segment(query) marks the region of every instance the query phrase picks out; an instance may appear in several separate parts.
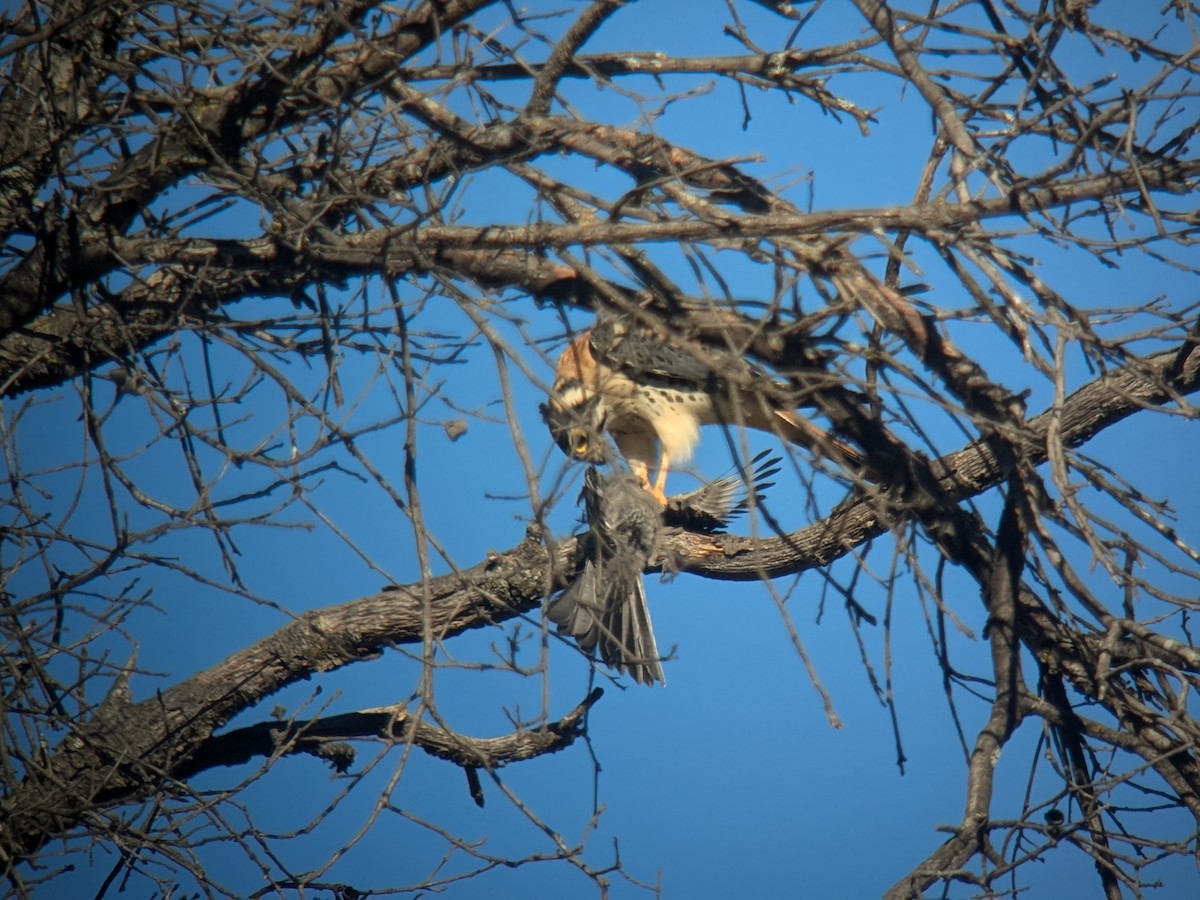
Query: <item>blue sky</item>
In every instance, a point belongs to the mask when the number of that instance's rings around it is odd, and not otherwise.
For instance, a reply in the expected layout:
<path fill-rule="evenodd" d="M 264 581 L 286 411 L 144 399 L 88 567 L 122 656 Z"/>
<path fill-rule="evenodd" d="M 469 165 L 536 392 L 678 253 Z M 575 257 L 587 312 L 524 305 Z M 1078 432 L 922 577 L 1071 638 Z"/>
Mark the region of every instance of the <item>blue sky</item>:
<path fill-rule="evenodd" d="M 901 576 L 890 607 L 882 581 L 892 563 L 892 545 L 883 539 L 870 549 L 854 598 L 882 621 L 890 613 L 890 649 L 881 626 L 862 626 L 867 655 L 881 681 L 886 653 L 907 762 L 900 774 L 889 714 L 870 682 L 840 598 L 815 571 L 774 584 L 778 601 L 760 584 L 732 585 L 686 576 L 647 579 L 659 649 L 675 648 L 662 688 L 609 686 L 590 718 L 590 739 L 560 754 L 501 770 L 503 784 L 570 843 L 587 837 L 589 862 L 602 866 L 618 848 L 626 872 L 672 897 L 853 897 L 878 895 L 938 845 L 961 815 L 965 767 L 928 635 L 930 601 Z M 212 587 L 160 569 L 140 575 L 153 605 L 134 610 L 121 626 L 138 647 L 139 676 L 133 690 L 138 700 L 286 624 L 290 616 L 419 578 L 411 526 L 378 485 L 326 471 L 280 519 L 291 528 L 235 528 L 239 572 L 259 605 L 228 592 L 212 542 L 198 532 L 175 535 L 148 549 L 173 555 L 213 577 Z M 312 759 L 287 759 L 242 795 L 260 831 L 289 831 L 319 816 L 343 787 L 354 788 L 314 833 L 277 847 L 286 864 L 302 869 L 324 860 L 372 816 L 385 791 L 394 805 L 324 878 L 365 888 L 418 882 L 436 869 L 446 844 L 413 819 L 427 820 L 500 856 L 553 851 L 543 833 L 488 780 L 484 810 L 472 804 L 459 769 L 416 752 L 409 758 L 363 746 L 354 778 L 338 778 Z M 878 115 L 867 138 L 806 102 L 748 92 L 753 118 L 743 131 L 741 99 L 727 83 L 715 83 L 706 96 L 671 107 L 654 125 L 660 133 L 709 157 L 762 157 L 747 169 L 772 186 L 796 180 L 790 199 L 819 210 L 909 203 L 931 140 L 929 113 L 914 91 L 868 76 L 845 76 L 831 85 Z M 461 567 L 518 544 L 531 518 L 525 482 L 504 418 L 493 354 L 482 341 L 436 375 L 455 407 L 435 401 L 422 411 L 418 477 L 429 530 Z M 596 677 L 571 646 L 548 640 L 550 679 L 445 667 L 434 680 L 438 712 L 463 733 L 482 736 L 507 732 L 511 717 L 561 716 L 584 697 Z M 1171 499 L 1183 540 L 1200 540 L 1194 425 L 1180 417 L 1141 413 L 1101 435 L 1086 450 L 1134 480 L 1149 496 Z M 1013 245 L 1038 257 L 1038 274 L 1079 307 L 1138 306 L 1164 294 L 1175 310 L 1195 300 L 1193 277 L 1131 253 L 1116 270 L 1031 237 Z M 741 53 L 720 31 L 728 16 L 722 3 L 640 3 L 621 10 L 587 48 Z M 272 707 L 343 712 L 403 701 L 416 689 L 420 664 L 397 652 L 289 688 L 231 725 L 264 720 Z M 115 449 L 137 455 L 138 480 L 149 493 L 185 504 L 189 492 L 174 445 L 159 440 L 143 399 L 126 396 L 106 428 Z M 448 889 L 450 897 L 590 896 L 587 881 L 564 862 L 545 862 L 498 870 Z M 46 469 L 80 454 L 79 402 L 69 386 L 59 401 L 30 410 L 17 435 L 22 454 Z M 1050 390 L 987 325 L 956 325 L 955 339 L 997 379 L 1015 390 L 1032 387 L 1031 413 L 1045 408 Z M 395 400 L 372 360 L 345 355 L 340 372 L 347 404 L 330 412 L 353 426 L 394 416 Z M 513 369 L 515 410 L 546 486 L 565 464 L 541 427 L 536 408 L 551 373 L 543 354 L 524 355 L 543 382 L 534 384 Z M 531 217 L 528 194 L 485 176 L 461 188 L 465 221 L 518 225 Z M 983 611 L 974 585 L 950 571 L 945 600 L 973 634 L 954 640 L 955 661 L 964 671 L 987 672 Z M 1035 724 L 1012 741 L 1001 760 L 994 816 L 1019 816 L 1033 759 L 1046 751 Z M 1061 897 L 1095 881 L 1091 863 L 1079 850 L 1065 848 L 1025 873 L 1035 897 Z M 288 410 L 280 394 L 264 385 L 229 432 L 235 441 L 292 440 L 280 427 Z M 570 83 L 576 108 L 610 123 L 637 127 L 639 108 L 616 88 Z M 396 426 L 363 436 L 357 446 L 394 485 L 402 484 L 404 427 Z M 929 252 L 913 247 L 932 306 L 950 310 L 970 303 Z M 789 465 L 770 494 L 770 510 L 789 528 L 809 523 L 806 499 Z M 258 887 L 256 871 L 230 846 L 213 846 L 204 858 L 234 894 Z M 766 296 L 771 272 L 720 251 L 713 255 L 743 297 Z M 410 327 L 421 333 L 470 334 L 469 322 L 449 300 L 429 303 Z M 463 664 L 492 661 L 506 634 L 486 629 L 457 637 L 445 648 Z M 784 611 L 795 625 L 844 726 L 834 730 L 786 632 Z M 552 313 L 509 294 L 501 307 L 541 339 L 562 331 Z M 1083 80 L 1114 70 L 1134 86 L 1143 75 L 1079 43 L 1070 60 Z M 1177 859 L 1159 868 L 1167 900 L 1200 891 L 1195 868 Z M 99 485 L 89 476 L 71 527 L 105 533 Z M 113 862 L 100 848 L 58 885 L 91 892 Z M 778 20 L 748 4 L 738 10 L 763 47 L 775 50 L 785 35 Z M 825 8 L 802 40 L 860 29 L 848 5 Z M 725 442 L 714 432 L 695 458 L 695 470 L 708 478 L 729 469 Z M 577 470 L 549 521 L 564 535 L 576 524 Z M 57 509 L 70 502 L 81 476 L 71 471 L 41 476 Z M 220 497 L 257 486 L 262 473 L 229 469 L 217 484 Z M 523 662 L 536 665 L 544 640 L 538 620 L 521 625 Z M 228 788 L 254 769 L 205 772 L 193 785 L 202 791 Z M 943 453 L 964 443 L 935 411 L 923 412 Z M 695 286 L 677 252 L 656 247 L 656 259 L 686 287 Z M 960 712 L 969 743 L 988 709 L 960 695 Z M 231 384 L 245 376 L 245 360 L 218 346 L 212 350 Z M 1054 796 L 1060 785 L 1043 762 L 1032 784 L 1035 802 Z M 234 312 L 249 317 L 291 313 L 291 303 L 273 299 Z M 232 217 L 200 224 L 200 232 L 236 233 L 248 223 Z M 441 425 L 478 410 L 461 439 L 451 442 Z M 287 376 L 312 390 L 324 374 L 295 365 Z M 826 483 L 818 490 L 823 513 L 844 494 Z M 613 899 L 646 895 L 614 875 Z M 1190 826 L 1164 812 L 1155 819 L 1182 838 Z M 1094 377 L 1076 363 L 1067 371 L 1069 389 Z M 855 560 L 834 564 L 832 578 L 849 584 Z M 120 659 L 129 642 L 115 634 L 100 641 Z M 581 172 L 579 162 L 548 160 L 545 168 Z M 1094 571 L 1089 582 L 1114 599 L 1116 590 Z M 990 523 L 999 512 L 994 498 L 979 503 Z M 382 306 L 385 294 L 373 283 L 366 298 Z M 651 79 L 621 86 L 654 94 Z M 413 303 L 420 291 L 401 284 L 401 297 Z M 444 871 L 469 867 L 458 853 Z M 248 507 L 266 511 L 276 500 L 266 497 Z M 18 404 L 7 404 L 4 421 L 10 428 Z M 666 79 L 667 92 L 684 88 L 683 79 Z M 184 356 L 197 373 L 194 345 Z M 516 343 L 517 328 L 497 324 Z M 758 434 L 753 449 L 772 446 Z"/>

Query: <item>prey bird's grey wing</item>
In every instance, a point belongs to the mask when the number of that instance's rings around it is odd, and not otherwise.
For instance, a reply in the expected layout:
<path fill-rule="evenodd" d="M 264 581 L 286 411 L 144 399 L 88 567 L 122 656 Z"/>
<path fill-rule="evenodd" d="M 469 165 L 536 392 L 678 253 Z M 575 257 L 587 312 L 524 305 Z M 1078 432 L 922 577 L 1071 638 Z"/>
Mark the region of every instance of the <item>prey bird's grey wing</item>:
<path fill-rule="evenodd" d="M 644 684 L 665 681 L 646 601 L 642 573 L 657 551 L 662 529 L 661 510 L 656 500 L 627 473 L 617 471 L 604 477 L 592 466 L 586 471 L 582 495 L 589 529 L 580 539 L 583 551 L 573 580 L 547 608 L 547 616 L 563 632 L 570 634 L 585 652 L 595 652 L 602 662 Z"/>
<path fill-rule="evenodd" d="M 595 650 L 600 637 L 600 621 L 604 614 L 604 610 L 600 585 L 600 573 L 593 559 L 585 557 L 580 564 L 572 580 L 559 596 L 547 608 L 547 617 L 563 631 L 570 634 L 584 651 L 589 653 Z"/>
<path fill-rule="evenodd" d="M 704 532 L 714 532 L 724 528 L 736 517 L 745 513 L 750 506 L 762 501 L 766 490 L 775 484 L 769 479 L 780 472 L 781 457 L 772 455 L 771 450 L 764 450 L 754 457 L 741 473 L 736 471 L 703 485 L 696 490 L 669 498 L 662 516 L 666 525 Z"/>

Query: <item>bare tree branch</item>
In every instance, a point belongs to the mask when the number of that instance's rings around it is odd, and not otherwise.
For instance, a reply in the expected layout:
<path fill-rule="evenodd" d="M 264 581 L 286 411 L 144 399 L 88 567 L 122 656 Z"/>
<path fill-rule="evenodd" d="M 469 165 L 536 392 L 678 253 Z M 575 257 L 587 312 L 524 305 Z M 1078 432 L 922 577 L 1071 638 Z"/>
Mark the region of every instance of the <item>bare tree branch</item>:
<path fill-rule="evenodd" d="M 767 501 L 751 500 L 741 535 L 666 528 L 650 567 L 729 600 L 769 595 L 786 645 L 834 722 L 849 685 L 833 681 L 805 645 L 836 597 L 903 768 L 913 742 L 902 699 L 907 672 L 939 684 L 953 727 L 929 739 L 961 752 L 960 818 L 888 877 L 892 898 L 959 888 L 989 896 L 1034 888 L 1060 855 L 1085 853 L 1104 897 L 1140 896 L 1192 853 L 1200 820 L 1200 655 L 1192 630 L 1200 572 L 1186 446 L 1200 380 L 1195 256 L 1200 12 L 1184 3 L 1131 15 L 1114 4 L 989 2 L 905 8 L 893 0 L 856 0 L 857 18 L 826 4 L 727 1 L 702 9 L 603 0 L 559 7 L 466 0 L 325 4 L 24 0 L 0 15 L 0 677 L 0 857 L 13 894 L 71 891 L 222 895 L 439 891 L 549 863 L 607 896 L 615 884 L 660 891 L 602 840 L 611 817 L 610 722 L 586 721 L 599 689 L 564 715 L 562 672 L 617 678 L 548 626 L 543 606 L 577 574 L 573 469 L 536 411 L 570 393 L 623 448 L 690 419 L 635 417 L 637 399 L 712 411 L 695 471 L 719 461 L 744 476 L 760 437 L 788 450 Z M 354 865 L 391 828 L 440 846 L 383 885 Z M 580 363 L 594 319 L 642 335 L 643 357 L 604 362 L 613 378 L 584 379 Z M 305 755 L 331 763 L 328 781 L 304 783 L 309 813 L 264 808 L 255 787 L 305 771 Z M 708 736 L 637 736 L 643 761 Z M 461 826 L 458 767 L 464 771 L 479 822 Z M 456 781 L 440 811 L 423 804 L 444 771 Z M 549 801 L 522 779 L 560 765 Z M 663 703 L 689 703 L 697 686 L 675 677 Z M 684 642 L 660 664 L 688 671 Z"/>

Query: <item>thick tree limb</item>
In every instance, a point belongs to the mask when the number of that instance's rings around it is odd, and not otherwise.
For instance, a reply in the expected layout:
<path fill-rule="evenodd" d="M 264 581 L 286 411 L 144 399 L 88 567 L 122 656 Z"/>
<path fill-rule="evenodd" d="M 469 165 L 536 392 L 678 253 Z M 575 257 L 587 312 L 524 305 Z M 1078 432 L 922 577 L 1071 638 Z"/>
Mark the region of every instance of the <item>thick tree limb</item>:
<path fill-rule="evenodd" d="M 603 689 L 597 688 L 565 716 L 536 730 L 520 730 L 500 737 L 478 738 L 451 732 L 411 716 L 406 703 L 301 721 L 264 722 L 208 738 L 197 746 L 190 756 L 170 773 L 175 780 L 186 779 L 210 768 L 243 764 L 256 757 L 269 758 L 278 754 L 307 753 L 329 761 L 338 772 L 346 772 L 353 763 L 356 754 L 349 740 L 378 739 L 417 746 L 425 752 L 465 768 L 495 769 L 565 749 L 579 737 L 586 713 L 603 696 Z"/>

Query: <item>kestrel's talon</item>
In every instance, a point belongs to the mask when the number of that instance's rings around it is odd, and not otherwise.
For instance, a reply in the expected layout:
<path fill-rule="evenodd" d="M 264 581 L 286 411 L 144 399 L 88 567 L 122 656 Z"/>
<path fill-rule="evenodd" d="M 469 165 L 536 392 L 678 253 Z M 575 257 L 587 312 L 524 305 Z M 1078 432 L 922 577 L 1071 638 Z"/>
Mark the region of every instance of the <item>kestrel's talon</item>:
<path fill-rule="evenodd" d="M 658 499 L 661 505 L 666 506 L 666 501 L 665 486 L 668 473 L 669 473 L 669 457 L 665 449 L 660 456 L 658 474 L 652 487 L 649 488 L 650 492 Z"/>

